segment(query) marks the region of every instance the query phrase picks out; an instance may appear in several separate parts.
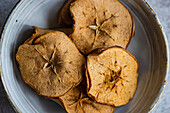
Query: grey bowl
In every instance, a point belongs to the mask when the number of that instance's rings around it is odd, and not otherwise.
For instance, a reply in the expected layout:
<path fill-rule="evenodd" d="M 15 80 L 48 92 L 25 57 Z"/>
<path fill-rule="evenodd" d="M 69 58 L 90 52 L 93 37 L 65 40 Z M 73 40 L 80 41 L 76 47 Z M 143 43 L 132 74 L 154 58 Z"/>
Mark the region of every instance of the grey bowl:
<path fill-rule="evenodd" d="M 19 72 L 15 56 L 17 49 L 26 39 L 30 37 L 33 31 L 32 27 L 33 25 L 37 26 L 41 28 L 53 28 L 57 27 L 57 15 L 65 0 L 21 0 L 18 4 L 13 11 L 9 17 L 4 28 L 1 40 L 1 76 L 4 87 L 11 103 L 17 112 L 30 113 L 38 112 L 41 113 L 62 113 L 66 112 L 56 103 L 43 97 L 37 95 L 35 91 L 27 85 L 23 80 Z M 167 40 L 164 33 L 159 21 L 155 13 L 150 7 L 146 1 L 142 0 L 119 0 L 125 5 L 126 5 L 131 12 L 134 18 L 136 27 L 135 32 L 135 36 L 132 40 L 127 50 L 136 57 L 139 62 L 139 72 L 138 87 L 136 93 L 134 97 L 127 105 L 120 107 L 116 108 L 115 113 L 137 113 L 152 112 L 157 103 L 161 96 L 165 87 L 167 79 L 169 54 Z"/>

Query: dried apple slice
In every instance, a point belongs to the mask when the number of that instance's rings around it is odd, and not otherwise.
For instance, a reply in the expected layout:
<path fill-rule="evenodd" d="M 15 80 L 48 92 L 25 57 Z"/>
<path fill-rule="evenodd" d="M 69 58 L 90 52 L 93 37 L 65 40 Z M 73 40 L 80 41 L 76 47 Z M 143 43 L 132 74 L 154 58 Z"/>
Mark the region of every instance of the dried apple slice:
<path fill-rule="evenodd" d="M 58 97 L 63 95 L 81 82 L 84 71 L 85 58 L 84 57 L 78 50 L 74 44 L 63 32 L 55 31 L 56 32 L 51 32 L 41 36 L 39 38 L 35 39 L 32 45 L 26 43 L 20 46 L 16 55 L 16 59 L 19 65 L 20 72 L 25 82 L 33 88 L 40 95 L 48 97 Z"/>
<path fill-rule="evenodd" d="M 73 25 L 73 21 L 70 13 L 70 9 L 69 9 L 72 2 L 76 0 L 68 0 L 64 5 L 61 10 L 59 16 L 59 25 L 62 26 L 72 26 Z"/>
<path fill-rule="evenodd" d="M 67 112 L 68 113 L 114 113 L 114 108 L 115 110 L 114 106 L 106 105 L 105 105 L 98 103 L 95 102 L 87 96 L 86 91 L 86 87 L 85 85 L 81 83 L 80 85 L 74 88 L 67 93 L 63 96 L 59 97 L 59 99 L 62 103 L 62 107 L 63 105 L 64 107 Z M 57 99 L 56 101 L 58 101 Z"/>
<path fill-rule="evenodd" d="M 114 46 L 120 46 L 123 48 L 127 48 L 127 47 L 130 42 L 130 41 L 134 34 L 134 29 L 135 29 L 133 17 L 132 16 L 128 9 L 121 3 L 117 0 L 77 0 L 71 4 L 70 9 L 71 13 L 73 17 L 74 22 L 73 34 L 72 32 L 71 37 L 73 41 L 79 49 L 81 51 L 86 54 L 87 54 L 92 51 L 99 48 L 106 48 Z"/>
<path fill-rule="evenodd" d="M 135 93 L 137 87 L 138 73 L 138 63 L 135 57 L 129 53 L 125 50 L 117 47 L 107 49 L 99 54 L 92 54 L 87 57 L 87 68 L 88 74 L 86 74 L 87 80 L 88 80 L 87 85 L 87 89 L 88 95 L 94 99 L 96 101 L 100 103 L 111 105 L 120 106 L 127 104 L 133 97 Z"/>

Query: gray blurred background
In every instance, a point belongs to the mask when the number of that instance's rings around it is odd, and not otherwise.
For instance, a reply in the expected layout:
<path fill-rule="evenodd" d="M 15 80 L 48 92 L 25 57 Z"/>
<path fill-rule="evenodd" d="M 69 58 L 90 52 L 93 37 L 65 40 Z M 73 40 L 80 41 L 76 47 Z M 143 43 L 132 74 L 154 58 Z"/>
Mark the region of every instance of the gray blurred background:
<path fill-rule="evenodd" d="M 169 44 L 169 48 L 170 46 L 170 0 L 146 0 L 151 6 L 154 10 L 158 16 L 167 36 Z M 0 0 L 0 33 L 1 33 L 6 20 L 11 11 L 16 4 L 19 0 Z M 154 113 L 170 113 L 170 77 L 169 75 L 167 85 L 162 97 L 160 101 L 157 106 L 153 112 Z M 3 88 L 3 86 L 0 79 L 0 113 L 15 113 L 15 112 L 12 107 L 8 101 L 6 94 Z"/>

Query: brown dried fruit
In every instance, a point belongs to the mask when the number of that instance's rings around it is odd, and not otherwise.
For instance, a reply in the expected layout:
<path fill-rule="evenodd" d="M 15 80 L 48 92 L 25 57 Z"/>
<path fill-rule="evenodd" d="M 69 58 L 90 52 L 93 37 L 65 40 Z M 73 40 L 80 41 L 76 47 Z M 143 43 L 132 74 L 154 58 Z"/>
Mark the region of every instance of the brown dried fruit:
<path fill-rule="evenodd" d="M 86 88 L 84 84 L 80 84 L 80 85 L 74 88 L 67 93 L 63 96 L 59 97 L 59 98 L 63 105 L 65 109 L 68 113 L 114 113 L 114 106 L 99 104 L 101 103 L 97 103 L 92 100 L 87 96 L 86 92 Z"/>
<path fill-rule="evenodd" d="M 83 74 L 84 74 L 84 69 L 85 59 L 83 55 L 81 55 L 76 47 L 73 43 L 63 32 L 55 31 L 56 32 L 51 32 L 41 36 L 35 39 L 32 44 L 28 44 L 26 43 L 20 46 L 16 55 L 16 59 L 19 65 L 19 68 L 24 81 L 34 89 L 35 89 L 38 94 L 43 96 L 50 97 L 58 97 L 63 95 L 69 91 L 69 90 L 77 85 L 81 82 Z"/>
<path fill-rule="evenodd" d="M 87 68 L 88 74 L 86 74 L 87 82 L 87 89 L 88 95 L 94 99 L 96 101 L 100 103 L 111 105 L 120 106 L 127 104 L 133 97 L 135 93 L 137 86 L 138 72 L 138 63 L 135 57 L 129 53 L 125 50 L 117 47 L 113 47 L 106 50 L 97 55 L 98 54 L 92 54 L 87 57 Z"/>
<path fill-rule="evenodd" d="M 73 21 L 70 13 L 70 9 L 69 9 L 72 2 L 76 0 L 68 0 L 66 3 L 66 5 L 65 3 L 61 10 L 59 16 L 59 25 L 62 26 L 72 26 L 73 25 Z"/>
<path fill-rule="evenodd" d="M 79 49 L 81 51 L 86 54 L 87 54 L 92 51 L 99 48 L 106 48 L 114 46 L 121 46 L 122 48 L 126 48 L 134 34 L 134 23 L 133 18 L 129 11 L 123 4 L 118 1 L 120 0 L 77 0 L 71 4 L 70 9 L 72 15 L 75 22 L 74 27 L 74 31 L 72 35 L 71 33 L 71 37 L 73 41 Z"/>

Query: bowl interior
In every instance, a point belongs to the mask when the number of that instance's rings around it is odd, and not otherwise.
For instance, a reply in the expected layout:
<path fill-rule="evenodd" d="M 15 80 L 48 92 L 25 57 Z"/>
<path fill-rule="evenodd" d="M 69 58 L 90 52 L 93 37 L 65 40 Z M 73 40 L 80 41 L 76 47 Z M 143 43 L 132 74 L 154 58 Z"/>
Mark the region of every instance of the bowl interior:
<path fill-rule="evenodd" d="M 40 96 L 31 88 L 24 82 L 19 72 L 18 66 L 16 61 L 15 56 L 17 49 L 24 41 L 30 37 L 34 30 L 33 30 L 32 26 L 36 26 L 42 28 L 57 28 L 58 13 L 65 1 L 63 0 L 22 0 L 19 4 L 14 10 L 7 22 L 2 38 L 1 59 L 2 80 L 5 88 L 10 99 L 18 111 L 25 112 L 55 113 L 65 113 L 65 111 L 56 103 L 50 100 Z M 134 55 L 137 59 L 139 63 L 139 70 L 138 87 L 136 93 L 134 97 L 127 105 L 120 107 L 116 108 L 115 113 L 139 113 L 148 112 L 152 107 L 154 101 L 159 95 L 163 87 L 166 74 L 167 56 L 167 52 L 164 37 L 160 29 L 160 28 L 152 14 L 146 5 L 142 0 L 121 0 L 122 3 L 128 7 L 132 14 L 134 18 L 135 22 L 135 36 L 132 40 L 127 50 Z"/>

